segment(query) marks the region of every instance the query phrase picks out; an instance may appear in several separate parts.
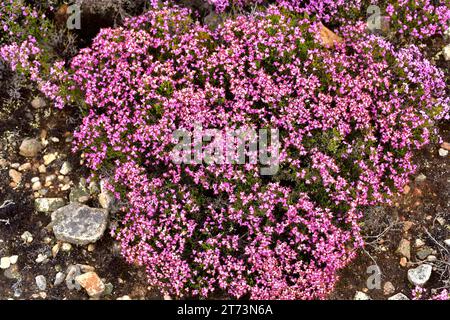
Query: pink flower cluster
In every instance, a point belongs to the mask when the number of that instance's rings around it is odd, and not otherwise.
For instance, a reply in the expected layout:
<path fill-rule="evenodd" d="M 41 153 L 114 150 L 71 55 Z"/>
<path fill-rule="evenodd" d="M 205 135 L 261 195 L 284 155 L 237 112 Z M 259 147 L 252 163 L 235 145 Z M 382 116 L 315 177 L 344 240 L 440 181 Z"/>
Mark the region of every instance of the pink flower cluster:
<path fill-rule="evenodd" d="M 433 300 L 446 301 L 450 300 L 450 292 L 446 289 L 442 289 L 436 293 L 432 294 L 431 294 L 425 289 L 421 287 L 417 286 L 412 290 L 412 299 L 415 300 Z"/>
<path fill-rule="evenodd" d="M 45 37 L 50 26 L 44 22 L 46 18 L 45 14 L 41 14 L 34 8 L 25 3 L 25 1 L 17 0 L 3 0 L 0 4 L 0 44 L 16 41 L 23 41 L 32 36 L 40 35 L 40 36 Z"/>
<path fill-rule="evenodd" d="M 375 5 L 379 6 L 380 14 L 388 18 L 390 31 L 400 39 L 408 41 L 407 39 L 424 40 L 437 35 L 443 35 L 450 25 L 450 3 L 447 1 L 438 2 L 431 0 L 396 0 L 392 1 L 364 0 L 276 0 L 272 1 L 256 0 L 205 0 L 214 5 L 217 11 L 222 12 L 231 6 L 244 8 L 263 4 L 269 2 L 275 2 L 279 5 L 289 10 L 307 14 L 320 20 L 326 23 L 353 24 L 357 21 L 366 21 L 371 14 L 367 12 L 370 5 Z"/>
<path fill-rule="evenodd" d="M 12 70 L 26 75 L 31 80 L 37 84 L 39 90 L 55 103 L 55 107 L 62 109 L 71 99 L 71 95 L 64 95 L 61 89 L 68 85 L 68 73 L 65 69 L 65 63 L 60 61 L 53 64 L 50 68 L 43 57 L 45 54 L 34 37 L 29 36 L 28 39 L 19 44 L 14 41 L 12 44 L 0 46 L 0 58 L 7 62 Z M 47 74 L 43 71 L 47 66 L 49 70 Z"/>
<path fill-rule="evenodd" d="M 214 32 L 192 20 L 187 10 L 174 7 L 163 7 L 127 21 L 123 27 L 102 30 L 89 48 L 83 49 L 71 64 L 71 78 L 85 95 L 88 112 L 75 136 L 76 149 L 84 152 L 88 165 L 99 172 L 111 171 L 115 195 L 128 203 L 123 219 L 114 234 L 121 241 L 123 254 L 130 263 L 137 263 L 146 267 L 150 284 L 178 297 L 224 295 L 257 299 L 324 299 L 337 281 L 337 272 L 355 256 L 355 249 L 363 245 L 358 224 L 362 207 L 384 202 L 408 181 L 408 176 L 414 171 L 412 152 L 430 142 L 432 122 L 449 114 L 449 104 L 442 72 L 427 61 L 413 45 L 398 51 L 382 38 L 356 33 L 332 51 L 322 46 L 318 24 L 271 6 L 266 10 L 229 19 Z M 205 128 L 231 130 L 246 126 L 279 128 L 281 138 L 280 171 L 273 177 L 261 177 L 257 165 L 176 164 L 171 161 L 170 152 L 175 144 L 172 133 L 179 128 L 190 130 L 198 123 Z"/>

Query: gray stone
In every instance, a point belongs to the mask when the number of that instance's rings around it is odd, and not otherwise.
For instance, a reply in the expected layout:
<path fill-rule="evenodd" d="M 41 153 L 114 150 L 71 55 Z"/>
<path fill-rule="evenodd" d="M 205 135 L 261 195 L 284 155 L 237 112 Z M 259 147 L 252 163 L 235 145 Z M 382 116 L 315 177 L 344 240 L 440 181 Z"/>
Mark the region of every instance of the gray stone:
<path fill-rule="evenodd" d="M 426 284 L 430 278 L 432 273 L 432 266 L 427 264 L 422 264 L 416 268 L 408 270 L 408 280 L 414 285 L 418 286 L 422 286 Z"/>
<path fill-rule="evenodd" d="M 398 293 L 393 296 L 389 297 L 388 300 L 410 300 L 407 296 L 402 293 Z"/>
<path fill-rule="evenodd" d="M 36 157 L 41 150 L 42 150 L 42 146 L 41 144 L 38 140 L 31 138 L 26 138 L 28 139 L 23 140 L 19 149 L 19 154 L 25 157 L 32 158 Z"/>
<path fill-rule="evenodd" d="M 421 249 L 416 253 L 417 257 L 421 260 L 423 260 L 427 259 L 427 257 L 433 253 L 433 251 L 432 249 L 428 247 L 425 247 Z"/>
<path fill-rule="evenodd" d="M 79 266 L 77 265 L 70 265 L 67 270 L 67 274 L 65 280 L 66 285 L 69 290 L 75 290 L 73 289 L 80 290 L 81 290 L 81 287 L 79 283 L 77 283 L 75 279 L 80 275 L 81 275 L 81 270 Z"/>
<path fill-rule="evenodd" d="M 448 246 L 450 247 L 450 239 L 446 239 L 445 241 L 444 239 L 444 243 Z"/>
<path fill-rule="evenodd" d="M 440 148 L 439 151 L 439 155 L 442 157 L 447 157 L 449 153 L 449 151 L 442 148 Z"/>
<path fill-rule="evenodd" d="M 59 209 L 52 213 L 52 225 L 55 236 L 58 240 L 79 245 L 86 245 L 90 243 L 93 243 L 100 239 L 106 229 L 108 221 L 108 211 L 103 209 L 90 208 L 90 207 L 76 203 L 73 203 Z"/>
<path fill-rule="evenodd" d="M 40 275 L 35 278 L 37 287 L 41 291 L 45 291 L 46 289 L 47 284 L 46 279 L 43 275 Z"/>
<path fill-rule="evenodd" d="M 54 286 L 57 286 L 63 283 L 65 279 L 66 278 L 64 273 L 60 272 L 58 272 L 55 277 Z"/>
<path fill-rule="evenodd" d="M 41 212 L 52 212 L 62 207 L 66 204 L 66 201 L 62 198 L 37 198 L 39 199 L 35 199 L 35 207 L 36 211 Z"/>
<path fill-rule="evenodd" d="M 101 207 L 108 210 L 108 211 L 115 212 L 117 208 L 115 208 L 115 199 L 113 195 L 105 186 L 106 185 L 108 181 L 104 179 L 100 181 L 100 191 L 101 191 L 98 196 L 98 200 Z"/>
<path fill-rule="evenodd" d="M 359 291 L 357 291 L 354 297 L 354 300 L 371 300 L 371 299 L 366 293 Z"/>
<path fill-rule="evenodd" d="M 12 287 L 12 288 L 14 291 L 13 295 L 14 295 L 15 298 L 20 298 L 23 292 L 21 284 L 22 283 L 21 280 L 17 281 Z"/>

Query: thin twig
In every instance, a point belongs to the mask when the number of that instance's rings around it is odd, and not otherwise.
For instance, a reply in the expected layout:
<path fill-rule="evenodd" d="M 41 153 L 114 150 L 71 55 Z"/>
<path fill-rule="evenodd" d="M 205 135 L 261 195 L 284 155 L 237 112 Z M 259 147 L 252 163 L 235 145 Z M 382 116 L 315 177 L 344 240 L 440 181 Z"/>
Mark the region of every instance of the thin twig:
<path fill-rule="evenodd" d="M 16 204 L 14 202 L 10 200 L 6 200 L 1 206 L 0 204 L 0 209 L 3 209 L 11 205 L 12 205 Z"/>
<path fill-rule="evenodd" d="M 431 235 L 429 231 L 424 227 L 424 230 L 430 239 L 432 240 L 440 247 L 448 254 L 449 254 L 449 251 Z"/>

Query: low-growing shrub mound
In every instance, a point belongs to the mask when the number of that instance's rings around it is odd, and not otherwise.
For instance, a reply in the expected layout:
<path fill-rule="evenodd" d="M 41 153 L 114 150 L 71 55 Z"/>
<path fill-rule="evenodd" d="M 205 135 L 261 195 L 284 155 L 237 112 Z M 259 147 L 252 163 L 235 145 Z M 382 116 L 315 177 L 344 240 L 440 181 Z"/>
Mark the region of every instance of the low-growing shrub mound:
<path fill-rule="evenodd" d="M 250 9 L 256 6 L 271 3 L 275 3 L 289 10 L 308 15 L 312 17 L 316 17 L 325 23 L 330 23 L 336 25 L 351 25 L 358 21 L 375 23 L 378 15 L 387 19 L 386 26 L 391 34 L 391 39 L 396 41 L 409 42 L 427 42 L 431 37 L 442 36 L 446 30 L 450 27 L 450 0 L 441 1 L 425 0 L 398 0 L 388 1 L 366 0 L 204 0 L 215 6 L 215 11 L 222 12 L 231 8 Z M 381 22 L 377 28 L 382 29 Z M 370 6 L 376 6 L 379 8 L 374 8 Z"/>
<path fill-rule="evenodd" d="M 293 13 L 273 7 L 250 16 L 241 15 L 227 21 L 215 33 L 192 21 L 187 10 L 165 7 L 127 21 L 124 27 L 104 30 L 95 38 L 92 47 L 84 50 L 72 61 L 73 79 L 85 94 L 89 111 L 76 135 L 77 150 L 82 150 L 90 167 L 101 172 L 112 171 L 112 186 L 117 196 L 130 203 L 115 234 L 122 244 L 122 252 L 129 262 L 146 266 L 150 283 L 175 296 L 204 296 L 220 294 L 257 299 L 301 299 L 324 298 L 334 286 L 337 271 L 348 263 L 362 243 L 359 233 L 358 220 L 362 206 L 383 202 L 405 184 L 414 167 L 411 159 L 413 151 L 429 142 L 433 121 L 448 113 L 448 106 L 441 72 L 422 57 L 418 49 L 412 46 L 397 51 L 379 37 L 354 34 L 358 41 L 348 41 L 330 50 L 321 45 L 319 34 L 320 25 Z M 257 164 L 177 164 L 172 161 L 171 152 L 177 142 L 172 135 L 177 129 L 193 130 L 196 123 L 207 129 L 231 130 L 244 127 L 279 129 L 280 139 L 279 170 L 274 176 L 262 176 Z"/>
<path fill-rule="evenodd" d="M 179 297 L 231 296 L 258 299 L 324 299 L 337 281 L 337 272 L 348 264 L 363 244 L 358 223 L 363 207 L 388 202 L 390 197 L 404 186 L 415 167 L 412 161 L 413 152 L 431 141 L 435 121 L 449 117 L 449 97 L 442 72 L 423 57 L 418 47 L 411 45 L 399 49 L 383 38 L 366 34 L 362 24 L 342 26 L 344 41 L 330 48 L 322 44 L 320 23 L 300 10 L 283 5 L 258 10 L 253 14 L 232 15 L 214 32 L 194 20 L 188 10 L 173 6 L 160 6 L 139 17 L 128 19 L 123 27 L 102 30 L 89 48 L 82 49 L 68 67 L 62 62 L 49 64 L 45 49 L 31 35 L 23 42 L 0 47 L 1 56 L 16 70 L 28 74 L 58 107 L 68 104 L 84 105 L 85 116 L 75 136 L 75 149 L 83 152 L 87 165 L 103 177 L 110 176 L 109 187 L 126 205 L 113 235 L 121 242 L 123 254 L 129 262 L 145 266 L 150 283 L 167 293 Z M 193 136 L 200 125 L 206 131 L 233 132 L 244 128 L 278 130 L 279 144 L 270 144 L 270 155 L 276 155 L 276 170 L 269 175 L 262 173 L 260 164 L 250 161 L 246 163 L 208 161 L 180 163 L 173 160 L 173 151 L 179 143 L 173 133 L 183 130 Z M 201 154 L 227 147 L 224 141 L 214 139 L 200 143 Z M 247 161 L 255 154 L 247 149 Z M 340 2 L 336 2 L 331 11 L 338 10 Z M 185 149 L 182 156 L 193 156 Z"/>

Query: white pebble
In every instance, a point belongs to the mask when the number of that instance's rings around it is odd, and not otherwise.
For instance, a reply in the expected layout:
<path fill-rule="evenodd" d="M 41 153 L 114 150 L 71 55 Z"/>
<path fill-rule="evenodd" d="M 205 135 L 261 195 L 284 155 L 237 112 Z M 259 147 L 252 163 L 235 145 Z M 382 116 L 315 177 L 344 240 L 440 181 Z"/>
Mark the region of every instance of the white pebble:
<path fill-rule="evenodd" d="M 441 157 L 445 157 L 448 156 L 449 151 L 442 148 L 439 149 L 439 154 Z"/>
<path fill-rule="evenodd" d="M 10 262 L 12 265 L 16 264 L 18 260 L 18 256 L 16 255 L 11 256 L 9 258 Z"/>
<path fill-rule="evenodd" d="M 9 257 L 2 257 L 0 260 L 0 269 L 7 269 L 9 268 L 11 264 L 10 259 Z"/>

